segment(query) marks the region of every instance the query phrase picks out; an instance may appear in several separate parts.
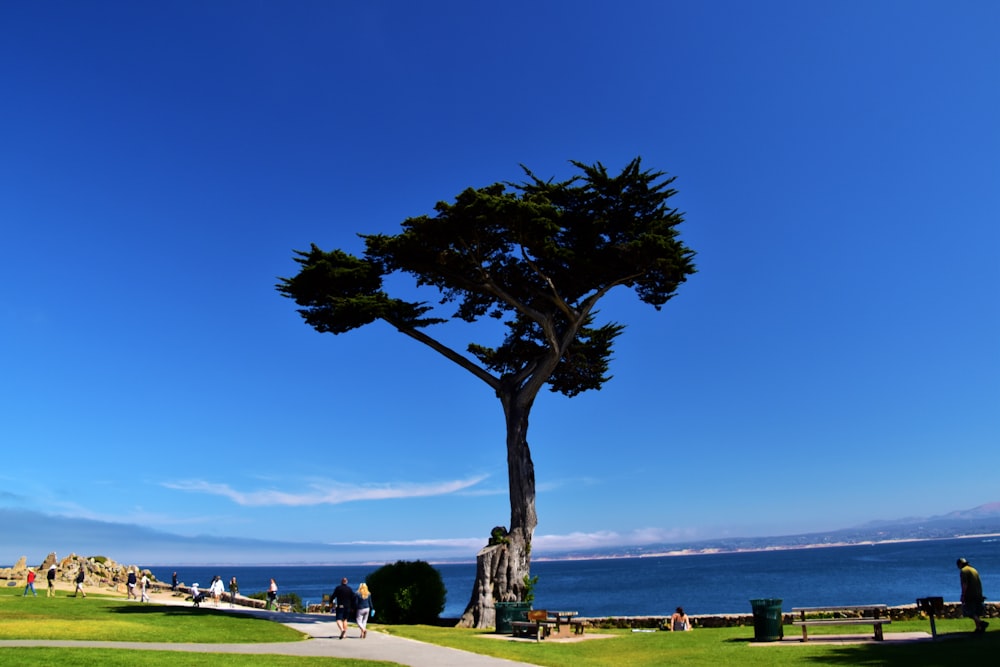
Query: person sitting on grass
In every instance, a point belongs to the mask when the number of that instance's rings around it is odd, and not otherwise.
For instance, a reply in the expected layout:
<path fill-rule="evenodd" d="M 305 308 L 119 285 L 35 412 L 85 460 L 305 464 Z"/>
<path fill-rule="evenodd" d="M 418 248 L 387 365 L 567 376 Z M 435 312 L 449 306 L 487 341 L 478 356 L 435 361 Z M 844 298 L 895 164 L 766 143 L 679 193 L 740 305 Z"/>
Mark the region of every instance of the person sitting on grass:
<path fill-rule="evenodd" d="M 678 606 L 671 618 L 669 626 L 669 631 L 689 631 L 692 629 L 689 617 L 687 616 L 682 607 Z"/>

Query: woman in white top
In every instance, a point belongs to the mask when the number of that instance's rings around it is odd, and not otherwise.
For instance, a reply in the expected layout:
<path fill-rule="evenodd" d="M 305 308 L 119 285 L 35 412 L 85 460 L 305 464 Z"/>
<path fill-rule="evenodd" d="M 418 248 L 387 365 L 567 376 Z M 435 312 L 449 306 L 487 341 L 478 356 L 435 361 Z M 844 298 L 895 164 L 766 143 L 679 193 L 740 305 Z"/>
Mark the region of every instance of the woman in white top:
<path fill-rule="evenodd" d="M 212 582 L 210 589 L 216 607 L 218 607 L 224 590 L 224 585 L 221 576 L 216 575 Z"/>

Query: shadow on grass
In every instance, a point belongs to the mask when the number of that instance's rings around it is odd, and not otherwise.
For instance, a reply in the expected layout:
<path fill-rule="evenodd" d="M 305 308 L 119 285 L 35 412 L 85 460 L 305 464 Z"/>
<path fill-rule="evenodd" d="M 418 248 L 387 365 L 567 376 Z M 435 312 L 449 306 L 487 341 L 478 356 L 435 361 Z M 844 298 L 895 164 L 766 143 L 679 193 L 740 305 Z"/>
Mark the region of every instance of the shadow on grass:
<path fill-rule="evenodd" d="M 218 607 L 146 604 L 137 604 L 131 603 L 109 608 L 112 613 L 127 615 L 157 615 L 165 617 L 189 617 L 210 615 L 227 616 L 238 616 L 246 618 L 283 623 L 310 624 L 332 623 L 334 619 L 332 615 L 311 614 L 291 612 L 281 612 Z"/>
<path fill-rule="evenodd" d="M 910 642 L 872 642 L 863 644 L 832 646 L 820 656 L 802 658 L 803 662 L 833 665 L 867 666 L 904 665 L 908 667 L 937 667 L 943 665 L 974 664 L 991 664 L 1000 652 L 1000 632 L 975 635 L 971 633 L 957 633 L 939 634 L 936 639 Z"/>

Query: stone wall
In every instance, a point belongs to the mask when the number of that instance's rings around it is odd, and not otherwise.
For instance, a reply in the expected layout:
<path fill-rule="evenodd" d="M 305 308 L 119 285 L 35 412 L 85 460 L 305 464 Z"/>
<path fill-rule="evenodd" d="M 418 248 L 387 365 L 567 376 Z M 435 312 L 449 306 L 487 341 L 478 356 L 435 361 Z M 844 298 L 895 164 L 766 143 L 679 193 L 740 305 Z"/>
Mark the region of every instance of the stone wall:
<path fill-rule="evenodd" d="M 659 628 L 669 621 L 670 616 L 640 616 L 636 617 L 607 617 L 579 618 L 593 627 L 628 629 Z M 689 616 L 693 627 L 716 628 L 720 627 L 753 626 L 753 614 L 694 615 Z M 890 619 L 897 621 L 920 619 L 928 619 L 927 614 L 918 610 L 916 604 L 890 607 L 888 611 Z M 941 613 L 935 615 L 935 618 L 962 618 L 961 604 L 957 602 L 946 603 Z M 1000 617 L 1000 603 L 990 602 L 986 604 L 986 617 Z M 838 613 L 836 617 L 858 617 L 861 613 L 847 611 Z M 783 624 L 790 625 L 794 619 L 792 613 L 783 613 Z"/>

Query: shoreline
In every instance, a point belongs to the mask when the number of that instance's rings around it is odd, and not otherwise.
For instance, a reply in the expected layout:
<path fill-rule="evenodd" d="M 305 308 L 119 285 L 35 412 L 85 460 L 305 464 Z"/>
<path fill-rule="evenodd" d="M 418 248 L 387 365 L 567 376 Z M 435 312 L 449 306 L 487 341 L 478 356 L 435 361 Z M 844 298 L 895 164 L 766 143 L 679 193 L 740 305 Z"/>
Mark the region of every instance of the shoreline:
<path fill-rule="evenodd" d="M 900 538 L 880 540 L 861 540 L 854 542 L 822 542 L 798 545 L 777 545 L 747 548 L 736 548 L 728 549 L 711 547 L 678 549 L 660 552 L 640 554 L 606 554 L 571 556 L 537 556 L 532 558 L 532 562 L 566 562 L 633 559 L 728 554 L 760 553 L 780 551 L 813 550 L 813 549 L 940 541 L 958 539 L 1000 538 L 1000 533 L 985 533 L 981 534 L 959 535 L 945 537 L 919 538 Z M 143 567 L 172 567 L 176 566 L 201 567 L 224 567 L 228 566 L 247 567 L 359 567 L 384 565 L 386 561 L 366 561 L 362 562 L 272 562 L 250 563 L 228 562 L 156 563 L 144 564 Z M 431 560 L 425 561 L 433 565 L 476 565 L 476 560 Z"/>
<path fill-rule="evenodd" d="M 942 537 L 920 538 L 900 538 L 880 540 L 867 540 L 786 545 L 775 545 L 745 548 L 682 548 L 653 553 L 631 554 L 616 553 L 572 556 L 535 556 L 531 562 L 569 562 L 658 558 L 709 555 L 759 553 L 859 546 L 943 541 L 947 540 L 968 539 L 1000 538 L 1000 532 Z M 389 561 L 334 562 L 268 562 L 250 563 L 231 561 L 210 562 L 167 562 L 142 564 L 141 568 L 203 567 L 378 567 Z M 426 561 L 432 565 L 476 565 L 476 560 L 463 560 L 431 559 Z M 0 565 L 0 569 L 9 569 L 14 565 Z"/>

